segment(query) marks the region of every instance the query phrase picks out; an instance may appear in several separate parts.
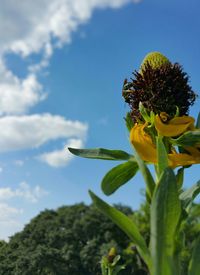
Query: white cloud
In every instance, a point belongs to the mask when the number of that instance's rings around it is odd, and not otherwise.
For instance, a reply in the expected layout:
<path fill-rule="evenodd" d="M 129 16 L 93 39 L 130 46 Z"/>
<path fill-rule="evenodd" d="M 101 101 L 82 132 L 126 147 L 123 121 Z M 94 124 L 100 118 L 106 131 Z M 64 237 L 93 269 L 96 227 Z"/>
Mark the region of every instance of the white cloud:
<path fill-rule="evenodd" d="M 110 8 L 119 8 L 124 5 L 131 2 L 136 3 L 140 1 L 136 0 L 50 0 L 18 1 L 16 5 L 16 0 L 8 0 L 6 1 L 0 0 L 1 9 L 0 10 L 0 31 L 1 35 L 0 46 L 0 114 L 8 113 L 9 114 L 16 114 L 26 112 L 46 96 L 43 91 L 42 86 L 38 80 L 38 72 L 49 65 L 49 60 L 53 53 L 54 48 L 70 42 L 72 33 L 77 30 L 78 26 L 86 22 L 91 18 L 92 14 L 95 9 Z M 39 53 L 44 55 L 38 64 L 33 64 L 29 66 L 29 73 L 25 78 L 21 79 L 8 70 L 3 59 L 7 53 L 13 53 L 21 55 L 24 58 L 34 53 Z"/>
<path fill-rule="evenodd" d="M 0 46 L 0 115 L 8 115 L 10 116 L 0 118 L 0 127 L 5 130 L 0 132 L 0 151 L 18 150 L 28 148 L 34 148 L 39 146 L 50 140 L 54 140 L 58 138 L 73 138 L 80 139 L 83 144 L 83 137 L 87 131 L 87 127 L 84 123 L 69 121 L 59 116 L 53 116 L 49 114 L 39 115 L 21 116 L 26 113 L 34 106 L 47 97 L 41 84 L 38 80 L 38 74 L 40 70 L 48 66 L 55 47 L 59 47 L 71 41 L 71 34 L 76 31 L 79 25 L 85 23 L 91 18 L 92 14 L 95 9 L 111 8 L 119 8 L 124 5 L 133 2 L 137 4 L 138 0 L 52 0 L 19 1 L 11 0 L 4 1 L 0 0 L 1 7 L 0 12 L 0 31 L 1 35 Z M 20 55 L 24 58 L 34 53 L 42 54 L 42 59 L 36 64 L 30 64 L 26 77 L 21 78 L 16 75 L 7 67 L 5 62 L 7 53 L 14 53 Z M 51 165 L 58 166 L 65 163 L 59 159 L 64 159 L 64 150 L 56 151 L 44 154 L 41 158 Z M 54 162 L 49 160 L 54 158 Z"/>
<path fill-rule="evenodd" d="M 12 72 L 5 68 L 5 66 L 0 60 L 0 115 L 7 113 L 8 114 L 14 114 L 12 113 L 18 114 L 23 113 L 28 111 L 28 109 L 47 97 L 43 91 L 41 85 L 34 74 L 30 74 L 24 79 L 20 79 L 13 74 Z"/>
<path fill-rule="evenodd" d="M 13 116 L 8 116 L 0 118 L 0 129 L 3 129 L 0 134 L 0 151 L 20 150 L 21 149 L 36 148 L 47 142 L 51 140 L 55 140 L 61 138 L 78 138 L 84 141 L 88 128 L 87 124 L 82 123 L 78 121 L 73 121 L 67 120 L 60 116 L 54 116 L 50 114 L 35 114 L 37 115 Z"/>
<path fill-rule="evenodd" d="M 0 1 L 0 31 L 1 35 L 0 44 L 0 115 L 16 115 L 14 116 L 0 117 L 0 129 L 3 129 L 0 134 L 0 152 L 5 151 L 33 148 L 40 146 L 48 141 L 60 138 L 68 139 L 67 145 L 73 147 L 82 147 L 87 131 L 87 125 L 78 121 L 71 121 L 59 116 L 55 116 L 48 114 L 27 116 L 22 114 L 26 113 L 47 96 L 41 84 L 38 79 L 38 75 L 40 71 L 48 66 L 55 47 L 60 47 L 71 41 L 71 34 L 82 24 L 86 22 L 91 18 L 92 14 L 95 9 L 109 8 L 119 8 L 128 3 L 138 3 L 140 0 L 33 0 L 23 0 L 19 1 L 13 0 Z M 0 207 L 0 239 L 8 236 L 21 229 L 22 225 L 17 218 L 22 214 L 23 210 L 15 208 L 1 202 Z M 6 65 L 6 55 L 10 53 L 21 55 L 24 59 L 34 53 L 42 55 L 41 60 L 36 64 L 31 64 L 28 69 L 26 77 L 21 78 L 14 74 Z M 17 189 L 5 188 L 0 188 L 0 199 L 10 199 L 16 197 L 24 198 L 33 202 L 38 200 L 46 191 L 42 190 L 39 186 L 31 189 L 27 183 L 21 183 Z M 42 154 L 38 158 L 50 165 L 55 167 L 66 165 L 72 157 L 67 150 L 64 149 Z"/>
<path fill-rule="evenodd" d="M 15 189 L 9 188 L 11 187 L 0 188 L 0 201 L 3 201 L 8 200 L 14 198 L 22 198 L 28 201 L 29 202 L 34 203 L 38 202 L 39 199 L 48 194 L 48 192 L 40 187 L 41 186 L 37 185 L 33 188 L 32 188 L 25 182 L 21 182 L 19 185 L 19 187 Z"/>
<path fill-rule="evenodd" d="M 57 39 L 57 43 L 63 43 L 70 42 L 71 33 L 76 30 L 79 25 L 89 20 L 94 9 L 103 8 L 118 8 L 128 3 L 139 1 L 123 0 L 51 0 L 19 1 L 16 6 L 16 0 L 8 0 L 6 1 L 1 1 L 0 17 L 2 21 L 0 25 L 0 33 L 2 34 L 0 47 L 5 51 L 5 50 L 19 53 L 25 56 L 29 55 L 34 52 L 38 52 L 46 47 L 47 44 L 51 43 L 52 37 Z"/>
<path fill-rule="evenodd" d="M 21 182 L 19 188 L 15 190 L 16 197 L 21 197 L 25 199 L 30 202 L 34 203 L 38 202 L 39 199 L 47 195 L 48 195 L 48 191 L 45 190 L 38 185 L 31 189 L 31 187 L 25 182 Z"/>
<path fill-rule="evenodd" d="M 0 234 L 0 239 L 8 240 L 8 237 L 12 235 L 17 231 L 21 230 L 23 226 L 19 221 L 18 219 L 23 213 L 23 209 L 20 209 L 12 207 L 5 203 L 0 203 L 0 229 L 1 227 Z"/>
<path fill-rule="evenodd" d="M 8 206 L 6 203 L 0 203 L 0 218 L 1 222 L 6 220 L 8 217 L 12 217 L 16 215 L 24 213 L 23 212 L 23 210 L 22 209 L 18 209 L 13 207 Z"/>
<path fill-rule="evenodd" d="M 83 146 L 83 141 L 80 139 L 70 139 L 64 148 L 60 150 L 56 150 L 51 152 L 42 154 L 39 156 L 37 158 L 42 161 L 53 167 L 59 167 L 66 166 L 73 157 L 73 155 L 69 152 L 67 148 L 69 147 L 76 148 L 82 148 Z"/>
<path fill-rule="evenodd" d="M 18 208 L 11 206 L 4 202 L 12 199 L 15 198 L 23 199 L 30 203 L 36 203 L 43 197 L 47 195 L 48 195 L 48 191 L 45 190 L 38 185 L 32 187 L 28 184 L 25 182 L 21 182 L 18 188 L 14 189 L 9 187 L 0 188 L 0 229 L 1 227 L 0 234 L 0 239 L 8 240 L 9 236 L 11 236 L 18 231 L 20 231 L 23 227 L 23 225 L 21 221 L 20 223 L 20 219 L 24 211 L 22 208 Z"/>
<path fill-rule="evenodd" d="M 10 187 L 5 187 L 7 188 L 0 188 L 0 202 L 2 200 L 6 200 L 12 198 L 14 196 L 14 192 L 12 191 Z"/>

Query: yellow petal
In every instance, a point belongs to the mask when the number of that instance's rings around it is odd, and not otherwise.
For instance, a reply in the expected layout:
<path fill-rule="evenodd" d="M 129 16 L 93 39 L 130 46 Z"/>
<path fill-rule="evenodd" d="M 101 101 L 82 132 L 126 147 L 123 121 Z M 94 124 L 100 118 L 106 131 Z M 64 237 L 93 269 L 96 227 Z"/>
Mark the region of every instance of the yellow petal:
<path fill-rule="evenodd" d="M 184 153 L 178 153 L 180 154 L 175 153 L 177 154 L 168 154 L 169 160 L 169 165 L 173 168 L 180 166 L 184 166 L 200 163 L 200 157 L 198 157 L 198 158 L 188 154 Z"/>
<path fill-rule="evenodd" d="M 156 148 L 152 141 L 151 137 L 144 131 L 144 129 L 146 126 L 146 124 L 135 124 L 130 133 L 130 140 L 135 149 L 143 160 L 149 162 L 156 163 L 157 161 Z"/>
<path fill-rule="evenodd" d="M 160 115 L 156 115 L 155 120 L 155 127 L 158 132 L 163 136 L 170 137 L 174 137 L 179 135 L 183 133 L 188 130 L 193 130 L 194 128 L 194 121 L 195 121 L 193 117 L 187 116 L 176 117 L 172 119 L 167 123 L 163 123 L 159 116 Z"/>
<path fill-rule="evenodd" d="M 157 163 L 157 154 L 156 147 L 152 141 L 151 137 L 144 130 L 147 124 L 135 124 L 130 133 L 130 140 L 135 149 L 143 160 L 152 163 Z M 189 152 L 189 154 L 185 153 L 177 153 L 174 149 L 172 153 L 168 154 L 169 164 L 170 167 L 174 168 L 180 166 L 186 166 L 194 164 L 200 163 L 200 150 L 196 147 L 188 147 L 184 148 Z M 191 120 L 193 124 L 193 122 L 195 121 Z"/>
<path fill-rule="evenodd" d="M 188 147 L 184 147 L 184 149 L 190 153 L 190 155 L 191 155 L 196 158 L 200 158 L 200 151 L 198 147 L 186 146 Z"/>

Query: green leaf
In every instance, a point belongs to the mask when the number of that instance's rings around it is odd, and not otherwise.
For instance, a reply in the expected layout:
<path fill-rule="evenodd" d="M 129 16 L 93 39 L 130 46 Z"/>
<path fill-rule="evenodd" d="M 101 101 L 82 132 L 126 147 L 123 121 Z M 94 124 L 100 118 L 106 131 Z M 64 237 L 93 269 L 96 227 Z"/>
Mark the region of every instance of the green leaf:
<path fill-rule="evenodd" d="M 155 117 L 155 115 L 153 111 L 150 112 L 151 125 L 154 125 Z"/>
<path fill-rule="evenodd" d="M 116 255 L 114 259 L 113 260 L 113 261 L 110 265 L 114 267 L 115 266 L 116 266 L 119 261 L 120 261 L 121 257 L 120 255 Z"/>
<path fill-rule="evenodd" d="M 180 110 L 178 106 L 176 106 L 176 112 L 175 117 L 181 116 L 180 115 Z"/>
<path fill-rule="evenodd" d="M 170 140 L 173 145 L 180 146 L 191 146 L 200 145 L 200 129 L 192 131 L 188 131 L 186 132 L 178 138 L 176 139 L 171 138 Z"/>
<path fill-rule="evenodd" d="M 120 150 L 111 150 L 102 148 L 86 149 L 82 149 L 68 148 L 69 151 L 73 154 L 80 157 L 95 159 L 110 160 L 127 160 L 134 159 L 134 156 L 129 154 L 124 151 Z"/>
<path fill-rule="evenodd" d="M 142 160 L 136 150 L 135 151 L 135 158 L 138 164 L 140 171 L 141 172 L 145 182 L 146 186 L 146 192 L 149 199 L 151 200 L 154 190 L 155 186 L 155 183 L 152 175 L 144 161 Z"/>
<path fill-rule="evenodd" d="M 200 215 L 200 208 L 199 204 L 193 204 L 191 208 L 190 207 L 189 215 L 193 218 L 197 218 L 198 217 L 199 219 Z M 198 225 L 200 226 L 200 222 Z"/>
<path fill-rule="evenodd" d="M 196 128 L 200 129 L 200 112 L 199 112 L 196 124 Z"/>
<path fill-rule="evenodd" d="M 153 275 L 165 275 L 180 274 L 176 272 L 178 267 L 174 262 L 175 244 L 176 233 L 180 218 L 181 212 L 181 205 L 180 201 L 178 197 L 178 192 L 176 178 L 174 173 L 171 168 L 166 168 L 163 173 L 158 183 L 153 195 L 151 209 L 151 235 L 150 239 L 151 247 L 151 254 L 153 262 Z"/>
<path fill-rule="evenodd" d="M 102 275 L 107 275 L 108 273 L 108 261 L 106 256 L 103 256 L 100 263 L 101 265 L 101 271 Z"/>
<path fill-rule="evenodd" d="M 122 273 L 120 271 L 125 269 L 126 267 L 121 265 L 117 265 L 119 266 L 116 266 L 110 275 L 119 275 L 117 274 Z"/>
<path fill-rule="evenodd" d="M 193 201 L 200 192 L 200 180 L 190 188 L 185 191 L 181 193 L 179 197 L 181 201 L 184 208 L 186 208 L 189 204 L 193 202 Z"/>
<path fill-rule="evenodd" d="M 117 166 L 110 170 L 104 177 L 101 184 L 101 187 L 103 191 L 106 195 L 110 195 L 114 192 L 121 186 L 125 184 L 127 182 L 133 177 L 134 177 L 138 170 L 138 166 L 136 162 L 130 161 L 128 161 Z"/>
<path fill-rule="evenodd" d="M 156 136 L 157 153 L 157 157 L 158 161 L 157 165 L 158 179 L 162 173 L 165 169 L 166 168 L 168 167 L 168 157 L 166 149 L 161 136 L 157 137 Z"/>
<path fill-rule="evenodd" d="M 145 262 L 149 268 L 150 270 L 151 266 L 151 262 L 149 250 L 146 245 L 145 241 L 141 235 L 137 227 L 131 219 L 121 212 L 108 204 L 95 195 L 92 191 L 88 191 L 94 203 L 101 212 L 108 217 L 123 231 L 124 231 L 137 247 L 138 251 Z"/>
<path fill-rule="evenodd" d="M 126 125 L 127 128 L 130 133 L 131 130 L 134 125 L 132 118 L 129 112 L 128 112 L 125 119 Z"/>
<path fill-rule="evenodd" d="M 140 113 L 146 122 L 150 122 L 151 124 L 151 118 L 148 113 L 147 110 L 142 103 L 141 101 L 139 104 L 139 109 Z"/>
<path fill-rule="evenodd" d="M 181 189 L 183 184 L 184 178 L 184 167 L 183 167 L 179 169 L 178 170 L 176 175 L 176 179 L 179 191 Z"/>
<path fill-rule="evenodd" d="M 199 275 L 200 273 L 200 238 L 198 238 L 195 243 L 193 251 L 191 260 L 189 266 L 189 271 L 188 275 Z"/>

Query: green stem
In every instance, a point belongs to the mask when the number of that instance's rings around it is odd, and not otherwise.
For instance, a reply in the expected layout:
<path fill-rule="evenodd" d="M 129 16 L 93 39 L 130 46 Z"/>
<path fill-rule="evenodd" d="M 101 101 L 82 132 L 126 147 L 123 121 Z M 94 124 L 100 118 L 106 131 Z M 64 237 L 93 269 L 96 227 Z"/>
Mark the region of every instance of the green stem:
<path fill-rule="evenodd" d="M 155 175 L 155 179 L 156 185 L 159 179 L 158 168 L 156 164 L 154 165 Z"/>

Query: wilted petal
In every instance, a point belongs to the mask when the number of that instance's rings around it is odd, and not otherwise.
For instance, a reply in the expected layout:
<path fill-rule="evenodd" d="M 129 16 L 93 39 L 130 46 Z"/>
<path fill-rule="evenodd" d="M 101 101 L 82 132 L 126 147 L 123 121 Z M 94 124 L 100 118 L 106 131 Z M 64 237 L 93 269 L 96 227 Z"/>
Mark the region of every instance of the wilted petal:
<path fill-rule="evenodd" d="M 194 128 L 194 123 L 195 121 L 193 117 L 187 116 L 175 117 L 172 119 L 167 123 L 163 123 L 159 115 L 156 115 L 155 120 L 155 127 L 158 132 L 163 136 L 169 137 L 173 137 L 181 135 L 183 133 L 188 130 L 193 130 Z"/>
<path fill-rule="evenodd" d="M 156 147 L 153 143 L 151 138 L 144 130 L 144 129 L 146 126 L 146 124 L 135 124 L 130 133 L 130 140 L 135 149 L 143 160 L 149 162 L 155 163 L 157 162 L 157 158 Z"/>
<path fill-rule="evenodd" d="M 186 166 L 194 164 L 200 163 L 200 157 L 198 157 L 198 158 L 188 154 L 184 153 L 179 153 L 175 154 L 168 154 L 169 160 L 169 165 L 173 168 L 180 166 Z"/>

